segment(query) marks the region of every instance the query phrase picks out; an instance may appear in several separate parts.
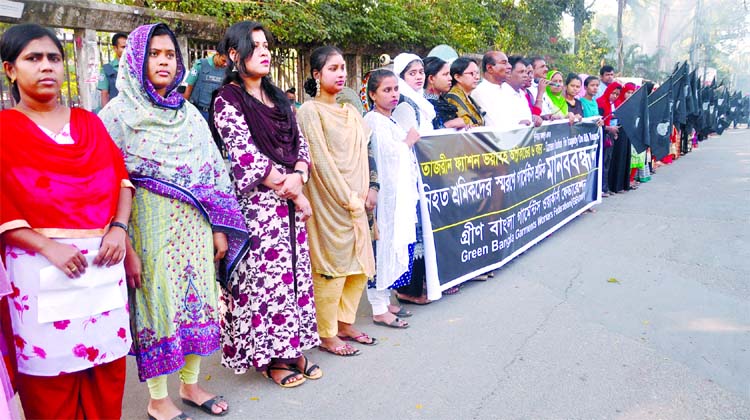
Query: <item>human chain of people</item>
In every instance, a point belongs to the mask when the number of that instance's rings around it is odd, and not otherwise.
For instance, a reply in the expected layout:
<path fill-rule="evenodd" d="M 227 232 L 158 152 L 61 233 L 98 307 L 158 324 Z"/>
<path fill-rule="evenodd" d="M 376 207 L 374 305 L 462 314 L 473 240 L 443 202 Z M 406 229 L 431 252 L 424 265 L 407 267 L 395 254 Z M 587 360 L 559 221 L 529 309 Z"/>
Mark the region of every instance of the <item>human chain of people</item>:
<path fill-rule="evenodd" d="M 138 377 L 145 385 L 127 392 L 148 392 L 147 416 L 152 419 L 187 419 L 198 413 L 219 417 L 232 412 L 232 403 L 220 394 L 221 381 L 200 381 L 201 363 L 214 352 L 221 355 L 221 365 L 238 375 L 255 372 L 282 388 L 295 388 L 333 373 L 313 361 L 312 348 L 350 359 L 380 341 L 355 323 L 359 302 L 366 292 L 374 327 L 409 329 L 407 304 L 423 305 L 459 292 L 462 282 L 487 275 L 614 193 L 630 191 L 649 180 L 659 165 L 670 163 L 713 134 L 747 118 L 749 107 L 725 87 L 705 84 L 683 63 L 657 89 L 651 82 L 619 84 L 613 67 L 604 64 L 598 77 L 550 70 L 545 58 L 514 56 L 493 49 L 479 59 L 450 52 L 421 57 L 406 51 L 363 77 L 361 104 L 340 99 L 349 74 L 342 50 L 326 45 L 311 51 L 304 104 L 272 82 L 271 32 L 259 22 L 243 21 L 229 26 L 214 54 L 188 68 L 173 30 L 163 23 L 148 24 L 111 38 L 116 59 L 103 67 L 98 87 L 103 105 L 97 114 L 60 103 L 67 52 L 53 30 L 29 22 L 8 27 L 0 40 L 0 52 L 14 107 L 0 111 L 0 232 L 3 249 L 0 292 L 3 297 L 2 332 L 9 345 L 8 364 L 0 363 L 0 418 L 21 418 L 12 401 L 17 390 L 25 418 L 121 418 L 128 354 L 134 356 Z M 168 377 L 179 376 L 179 396 L 169 395 Z"/>

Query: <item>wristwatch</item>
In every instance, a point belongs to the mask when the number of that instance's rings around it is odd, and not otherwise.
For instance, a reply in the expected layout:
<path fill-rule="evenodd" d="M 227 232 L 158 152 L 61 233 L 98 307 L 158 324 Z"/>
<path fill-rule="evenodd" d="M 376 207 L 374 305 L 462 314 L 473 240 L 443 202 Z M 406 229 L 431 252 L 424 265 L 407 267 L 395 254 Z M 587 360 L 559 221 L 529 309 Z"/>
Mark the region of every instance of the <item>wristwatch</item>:
<path fill-rule="evenodd" d="M 306 184 L 308 181 L 309 177 L 306 171 L 300 170 L 302 169 L 293 170 L 295 171 L 293 172 L 296 173 L 300 174 L 302 181 L 303 184 Z"/>

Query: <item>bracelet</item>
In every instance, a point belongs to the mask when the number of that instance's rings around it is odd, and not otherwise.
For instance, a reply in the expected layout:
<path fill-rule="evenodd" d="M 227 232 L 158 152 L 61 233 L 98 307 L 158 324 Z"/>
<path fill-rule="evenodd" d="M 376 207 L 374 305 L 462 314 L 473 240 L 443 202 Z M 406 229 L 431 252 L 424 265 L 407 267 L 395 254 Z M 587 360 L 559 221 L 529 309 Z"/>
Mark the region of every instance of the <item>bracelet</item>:
<path fill-rule="evenodd" d="M 122 229 L 127 233 L 128 231 L 128 226 L 125 224 L 115 221 L 114 221 L 110 223 L 110 227 L 118 227 Z"/>

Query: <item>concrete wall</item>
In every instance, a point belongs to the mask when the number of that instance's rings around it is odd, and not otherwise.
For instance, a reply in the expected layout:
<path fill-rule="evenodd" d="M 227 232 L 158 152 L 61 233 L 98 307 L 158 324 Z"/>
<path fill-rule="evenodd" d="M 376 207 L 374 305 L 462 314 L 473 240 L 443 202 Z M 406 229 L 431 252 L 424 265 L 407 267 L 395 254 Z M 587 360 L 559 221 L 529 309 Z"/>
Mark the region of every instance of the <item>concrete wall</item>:
<path fill-rule="evenodd" d="M 25 7 L 20 19 L 0 16 L 0 22 L 15 23 L 29 22 L 51 27 L 82 29 L 109 32 L 129 32 L 141 25 L 158 22 L 165 22 L 179 36 L 210 41 L 219 41 L 227 28 L 211 17 L 113 4 L 104 3 L 90 0 L 23 0 Z"/>

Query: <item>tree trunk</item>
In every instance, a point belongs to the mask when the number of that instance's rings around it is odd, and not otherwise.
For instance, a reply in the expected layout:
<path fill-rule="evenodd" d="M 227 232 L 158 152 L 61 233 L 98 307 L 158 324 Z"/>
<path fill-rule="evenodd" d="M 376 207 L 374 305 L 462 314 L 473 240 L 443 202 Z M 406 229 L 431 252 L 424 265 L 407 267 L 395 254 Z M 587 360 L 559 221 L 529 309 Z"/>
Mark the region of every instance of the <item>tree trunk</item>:
<path fill-rule="evenodd" d="M 586 8 L 584 0 L 574 0 L 572 9 L 572 13 L 574 20 L 574 53 L 577 55 L 580 49 L 581 39 L 581 35 L 584 25 L 588 19 Z"/>
<path fill-rule="evenodd" d="M 624 8 L 625 8 L 626 0 L 618 0 L 617 27 L 617 54 L 618 58 L 617 65 L 617 71 L 619 72 L 623 71 L 624 65 L 623 37 L 622 24 Z"/>

